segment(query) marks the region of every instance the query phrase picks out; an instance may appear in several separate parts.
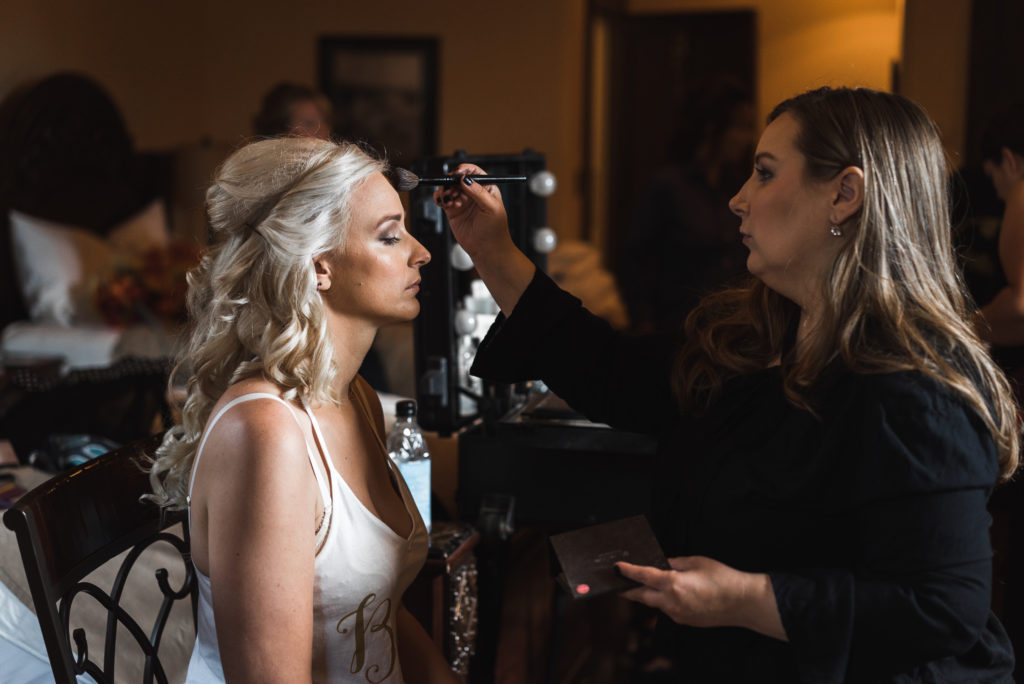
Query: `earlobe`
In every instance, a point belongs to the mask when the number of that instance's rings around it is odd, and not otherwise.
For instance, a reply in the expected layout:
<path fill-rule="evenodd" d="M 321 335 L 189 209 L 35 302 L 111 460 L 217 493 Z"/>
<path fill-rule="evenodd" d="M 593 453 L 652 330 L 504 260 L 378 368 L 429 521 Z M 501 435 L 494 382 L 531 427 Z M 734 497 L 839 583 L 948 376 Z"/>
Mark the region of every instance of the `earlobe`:
<path fill-rule="evenodd" d="M 314 274 L 316 278 L 316 289 L 320 292 L 325 292 L 331 287 L 331 271 L 330 266 L 324 258 L 320 257 L 313 258 Z"/>

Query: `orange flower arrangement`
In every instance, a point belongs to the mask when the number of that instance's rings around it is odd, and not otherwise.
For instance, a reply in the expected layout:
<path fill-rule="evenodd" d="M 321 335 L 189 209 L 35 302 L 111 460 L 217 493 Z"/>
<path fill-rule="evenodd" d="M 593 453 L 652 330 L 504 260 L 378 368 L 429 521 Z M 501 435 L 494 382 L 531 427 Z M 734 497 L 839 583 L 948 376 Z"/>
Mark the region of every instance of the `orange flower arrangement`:
<path fill-rule="evenodd" d="M 186 275 L 199 261 L 199 249 L 194 245 L 183 242 L 173 242 L 165 248 L 153 248 L 143 256 L 141 263 L 119 265 L 108 278 L 100 281 L 96 289 L 94 302 L 97 310 L 108 325 L 119 327 L 135 323 L 179 324 L 185 321 L 185 305 L 187 285 Z"/>

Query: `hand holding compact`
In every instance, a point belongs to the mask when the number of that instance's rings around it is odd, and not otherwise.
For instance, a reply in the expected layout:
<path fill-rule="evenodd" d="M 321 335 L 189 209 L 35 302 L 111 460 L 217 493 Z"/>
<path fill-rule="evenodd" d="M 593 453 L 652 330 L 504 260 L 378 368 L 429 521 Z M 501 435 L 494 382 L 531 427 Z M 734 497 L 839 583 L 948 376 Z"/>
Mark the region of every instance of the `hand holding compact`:
<path fill-rule="evenodd" d="M 742 572 L 709 558 L 698 556 L 669 558 L 672 569 L 667 570 L 621 562 L 615 564 L 624 576 L 644 585 L 624 592 L 623 597 L 659 609 L 676 623 L 698 627 L 739 626 L 749 628 L 775 638 L 787 640 L 781 621 L 768 575 Z"/>

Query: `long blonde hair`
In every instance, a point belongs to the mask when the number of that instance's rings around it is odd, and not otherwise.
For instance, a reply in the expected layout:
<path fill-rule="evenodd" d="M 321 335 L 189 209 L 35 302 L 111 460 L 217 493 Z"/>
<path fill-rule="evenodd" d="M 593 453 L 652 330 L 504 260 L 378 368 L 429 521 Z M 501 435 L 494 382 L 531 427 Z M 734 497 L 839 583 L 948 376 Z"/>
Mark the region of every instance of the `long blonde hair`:
<path fill-rule="evenodd" d="M 350 219 L 350 200 L 353 190 L 370 175 L 387 170 L 385 165 L 351 144 L 296 137 L 256 141 L 237 150 L 220 166 L 205 198 L 214 244 L 188 278 L 189 335 L 172 377 L 183 371 L 190 373 L 181 424 L 169 430 L 149 471 L 154 501 L 169 508 L 184 508 L 191 470 L 201 436 L 213 406 L 230 385 L 244 378 L 260 374 L 284 389 L 286 397 L 304 396 L 314 401 L 337 402 L 330 390 L 336 370 L 321 299 L 317 294 L 313 258 L 342 245 Z"/>
<path fill-rule="evenodd" d="M 798 358 L 785 352 L 801 313 L 796 305 L 758 281 L 708 297 L 686 319 L 686 341 L 676 363 L 675 390 L 684 408 L 699 408 L 714 398 L 727 378 L 761 369 L 782 357 L 785 393 L 792 404 L 812 410 L 811 390 L 826 368 L 837 361 L 857 373 L 879 373 L 918 370 L 957 393 L 984 421 L 997 446 L 1002 477 L 1009 478 L 1019 463 L 1020 420 L 1009 382 L 990 357 L 971 325 L 972 303 L 965 290 L 953 253 L 946 160 L 936 127 L 922 109 L 904 97 L 865 89 L 821 88 L 784 101 L 769 115 L 769 123 L 786 112 L 800 125 L 796 145 L 806 159 L 809 182 L 831 179 L 848 166 L 860 167 L 865 177 L 864 206 L 841 226 L 844 241 L 824 286 L 825 310 L 820 324 L 809 336 Z"/>

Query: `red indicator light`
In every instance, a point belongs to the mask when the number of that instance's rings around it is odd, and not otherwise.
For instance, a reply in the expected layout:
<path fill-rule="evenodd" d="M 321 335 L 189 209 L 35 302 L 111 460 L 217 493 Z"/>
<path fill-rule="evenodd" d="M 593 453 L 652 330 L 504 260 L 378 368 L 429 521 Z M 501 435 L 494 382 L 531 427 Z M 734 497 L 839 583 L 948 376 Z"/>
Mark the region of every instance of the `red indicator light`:
<path fill-rule="evenodd" d="M 589 584 L 579 584 L 576 588 L 577 594 L 583 595 L 589 593 L 590 589 Z"/>

